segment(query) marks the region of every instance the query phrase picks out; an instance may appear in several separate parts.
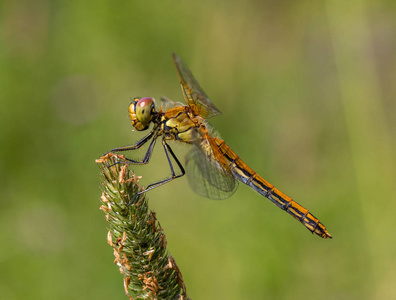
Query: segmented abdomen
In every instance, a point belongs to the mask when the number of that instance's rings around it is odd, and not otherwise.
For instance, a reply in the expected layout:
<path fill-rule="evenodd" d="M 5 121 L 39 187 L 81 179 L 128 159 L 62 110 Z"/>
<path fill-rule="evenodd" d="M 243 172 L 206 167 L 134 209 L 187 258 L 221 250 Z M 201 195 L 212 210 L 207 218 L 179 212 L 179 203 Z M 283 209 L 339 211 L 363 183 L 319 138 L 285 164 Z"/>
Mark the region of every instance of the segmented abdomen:
<path fill-rule="evenodd" d="M 233 175 L 240 181 L 246 184 L 270 200 L 280 208 L 284 210 L 301 223 L 312 232 L 324 238 L 333 238 L 327 231 L 325 226 L 305 208 L 286 195 L 264 179 L 255 172 L 239 158 L 231 148 L 222 140 L 218 138 L 212 137 L 211 138 L 217 146 L 225 159 Z"/>

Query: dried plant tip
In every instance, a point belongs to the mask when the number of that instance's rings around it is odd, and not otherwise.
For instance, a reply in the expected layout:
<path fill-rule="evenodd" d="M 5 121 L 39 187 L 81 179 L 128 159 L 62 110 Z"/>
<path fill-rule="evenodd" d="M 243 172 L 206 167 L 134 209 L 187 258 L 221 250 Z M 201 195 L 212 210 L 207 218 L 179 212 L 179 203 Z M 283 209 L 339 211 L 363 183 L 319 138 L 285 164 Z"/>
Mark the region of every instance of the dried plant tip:
<path fill-rule="evenodd" d="M 174 260 L 169 254 L 166 248 L 166 238 L 154 212 L 149 210 L 145 193 L 135 197 L 142 189 L 138 184 L 140 177 L 133 174 L 128 170 L 124 156 L 110 153 L 97 160 L 102 176 L 102 192 L 100 209 L 105 213 L 105 217 L 108 222 L 109 230 L 107 237 L 107 242 L 113 249 L 115 259 L 114 263 L 118 265 L 120 272 L 124 277 L 124 290 L 129 299 L 188 299 L 181 273 Z"/>

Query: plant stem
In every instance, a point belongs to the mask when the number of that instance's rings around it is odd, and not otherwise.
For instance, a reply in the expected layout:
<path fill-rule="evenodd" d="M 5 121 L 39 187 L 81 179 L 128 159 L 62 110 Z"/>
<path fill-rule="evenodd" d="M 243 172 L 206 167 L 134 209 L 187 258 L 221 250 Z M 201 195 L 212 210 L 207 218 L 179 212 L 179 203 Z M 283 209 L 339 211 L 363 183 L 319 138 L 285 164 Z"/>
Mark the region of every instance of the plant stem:
<path fill-rule="evenodd" d="M 109 224 L 109 231 L 107 237 L 107 241 L 113 249 L 116 263 L 120 268 L 120 272 L 124 277 L 124 287 L 126 295 L 131 299 L 188 299 L 182 275 L 173 257 L 169 255 L 166 246 L 166 238 L 153 210 L 149 210 L 145 194 L 137 195 L 142 189 L 138 184 L 140 177 L 136 176 L 128 169 L 123 156 L 111 153 L 95 161 L 99 166 L 102 177 L 102 194 L 101 199 L 102 205 L 100 209 L 106 214 L 106 219 Z"/>

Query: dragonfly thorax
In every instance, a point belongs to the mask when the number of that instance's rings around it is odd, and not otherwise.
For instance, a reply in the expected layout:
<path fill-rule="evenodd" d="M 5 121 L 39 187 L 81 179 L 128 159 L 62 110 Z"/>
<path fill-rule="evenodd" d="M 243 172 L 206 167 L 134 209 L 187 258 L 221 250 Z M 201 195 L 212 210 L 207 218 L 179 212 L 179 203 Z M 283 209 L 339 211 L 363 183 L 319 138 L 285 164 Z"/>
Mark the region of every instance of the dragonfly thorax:
<path fill-rule="evenodd" d="M 153 117 L 156 113 L 155 108 L 154 99 L 149 97 L 145 97 L 140 99 L 136 97 L 129 106 L 129 114 L 131 121 L 132 125 L 135 129 L 139 131 L 146 130 L 149 126 L 153 119 Z"/>

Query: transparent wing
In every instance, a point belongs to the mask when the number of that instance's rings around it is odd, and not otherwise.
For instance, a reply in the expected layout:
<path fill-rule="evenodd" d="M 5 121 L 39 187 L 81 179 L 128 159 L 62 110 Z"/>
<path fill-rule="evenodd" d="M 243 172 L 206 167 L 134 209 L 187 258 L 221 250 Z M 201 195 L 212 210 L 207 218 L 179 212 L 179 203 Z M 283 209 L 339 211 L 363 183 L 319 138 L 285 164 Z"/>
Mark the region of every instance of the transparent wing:
<path fill-rule="evenodd" d="M 177 107 L 183 106 L 185 105 L 179 102 L 175 102 L 164 96 L 161 96 L 160 99 L 160 107 L 163 111 L 167 111 L 168 110 Z"/>
<path fill-rule="evenodd" d="M 165 96 L 160 96 L 160 102 L 161 106 L 174 106 L 175 104 L 173 100 L 172 102 L 172 100 Z"/>
<path fill-rule="evenodd" d="M 193 111 L 195 115 L 201 116 L 204 118 L 209 118 L 221 114 L 221 113 L 214 105 L 209 99 L 198 83 L 194 77 L 191 72 L 177 54 L 173 53 L 173 58 L 176 68 L 181 85 L 185 100 L 190 107 Z"/>
<path fill-rule="evenodd" d="M 194 145 L 188 153 L 186 157 L 186 169 L 190 185 L 196 193 L 202 196 L 213 199 L 225 199 L 231 196 L 235 191 L 237 189 L 238 183 L 230 172 L 222 167 L 217 161 L 209 158 L 208 153 L 205 154 L 200 148 Z"/>

